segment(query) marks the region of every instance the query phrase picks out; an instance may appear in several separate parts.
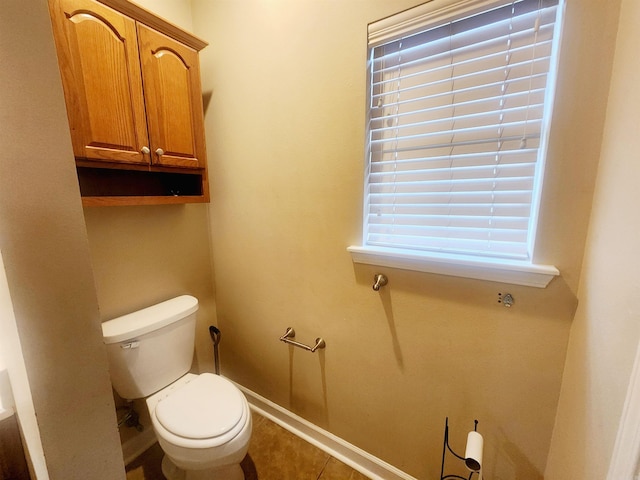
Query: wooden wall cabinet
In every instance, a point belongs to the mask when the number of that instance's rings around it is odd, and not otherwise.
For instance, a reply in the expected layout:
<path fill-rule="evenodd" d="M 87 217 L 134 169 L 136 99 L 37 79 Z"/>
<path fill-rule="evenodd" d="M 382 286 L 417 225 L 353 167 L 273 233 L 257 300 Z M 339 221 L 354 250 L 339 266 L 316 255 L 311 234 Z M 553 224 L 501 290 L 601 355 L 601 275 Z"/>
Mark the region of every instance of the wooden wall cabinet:
<path fill-rule="evenodd" d="M 121 205 L 208 202 L 209 197 L 198 52 L 208 44 L 127 0 L 49 0 L 49 4 L 67 108 L 80 187 L 84 205 Z"/>

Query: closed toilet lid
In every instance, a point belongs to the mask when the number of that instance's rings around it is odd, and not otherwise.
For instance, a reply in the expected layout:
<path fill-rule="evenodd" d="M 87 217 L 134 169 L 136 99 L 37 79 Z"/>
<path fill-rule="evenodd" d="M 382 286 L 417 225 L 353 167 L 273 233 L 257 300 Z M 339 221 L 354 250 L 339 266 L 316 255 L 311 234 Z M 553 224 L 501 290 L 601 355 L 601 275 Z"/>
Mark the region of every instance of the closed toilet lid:
<path fill-rule="evenodd" d="M 229 381 L 216 375 L 206 373 L 198 376 L 184 386 L 158 402 L 155 411 L 157 419 L 165 429 L 174 434 L 185 438 L 196 439 L 203 439 L 216 437 L 225 434 L 238 424 L 242 417 L 243 411 L 243 398 L 241 392 Z"/>

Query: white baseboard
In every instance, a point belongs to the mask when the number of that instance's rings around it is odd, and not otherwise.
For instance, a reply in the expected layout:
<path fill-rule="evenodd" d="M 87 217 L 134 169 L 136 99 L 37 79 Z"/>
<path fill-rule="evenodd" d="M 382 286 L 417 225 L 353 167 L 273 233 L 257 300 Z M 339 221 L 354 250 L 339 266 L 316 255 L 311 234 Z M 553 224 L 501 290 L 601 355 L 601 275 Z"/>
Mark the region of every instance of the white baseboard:
<path fill-rule="evenodd" d="M 144 430 L 123 443 L 122 446 L 124 462 L 125 466 L 129 464 L 154 444 L 157 440 L 154 432 L 152 426 L 145 426 Z"/>
<path fill-rule="evenodd" d="M 607 478 L 609 480 L 623 479 L 636 480 L 640 479 L 640 354 L 640 344 L 639 342 L 631 375 L 617 435 Z"/>
<path fill-rule="evenodd" d="M 372 480 L 418 480 L 393 466 L 304 419 L 254 392 L 240 385 L 236 384 L 243 392 L 253 410 L 344 463 Z M 151 426 L 145 426 L 145 430 L 122 444 L 124 462 L 127 466 L 157 441 L 155 434 Z"/>
<path fill-rule="evenodd" d="M 301 438 L 317 447 L 373 480 L 418 480 L 393 466 L 300 417 L 295 414 L 240 385 L 236 384 L 245 394 L 252 409 Z"/>

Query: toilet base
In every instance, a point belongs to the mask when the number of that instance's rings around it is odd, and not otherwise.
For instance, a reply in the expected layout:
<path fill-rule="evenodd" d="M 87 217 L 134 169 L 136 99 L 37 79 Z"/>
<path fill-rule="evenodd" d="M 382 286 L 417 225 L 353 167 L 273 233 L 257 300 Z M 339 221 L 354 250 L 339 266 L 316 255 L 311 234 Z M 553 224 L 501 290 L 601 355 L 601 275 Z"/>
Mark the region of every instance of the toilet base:
<path fill-rule="evenodd" d="M 162 461 L 162 472 L 168 480 L 245 480 L 244 473 L 239 464 L 235 464 L 211 469 L 197 470 L 186 471 L 176 466 L 167 455 L 164 455 Z"/>

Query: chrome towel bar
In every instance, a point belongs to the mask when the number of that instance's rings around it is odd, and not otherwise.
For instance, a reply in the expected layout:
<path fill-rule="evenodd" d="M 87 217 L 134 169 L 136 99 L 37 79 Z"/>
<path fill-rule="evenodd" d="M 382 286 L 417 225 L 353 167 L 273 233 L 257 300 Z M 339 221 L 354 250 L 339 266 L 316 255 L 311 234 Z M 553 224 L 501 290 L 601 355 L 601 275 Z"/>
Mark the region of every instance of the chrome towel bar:
<path fill-rule="evenodd" d="M 312 347 L 298 342 L 294 340 L 295 336 L 295 331 L 292 327 L 288 327 L 284 335 L 280 337 L 280 341 L 284 342 L 297 347 L 304 349 L 313 353 L 318 349 L 325 349 L 326 345 L 325 341 L 321 338 L 316 338 L 316 344 Z"/>

